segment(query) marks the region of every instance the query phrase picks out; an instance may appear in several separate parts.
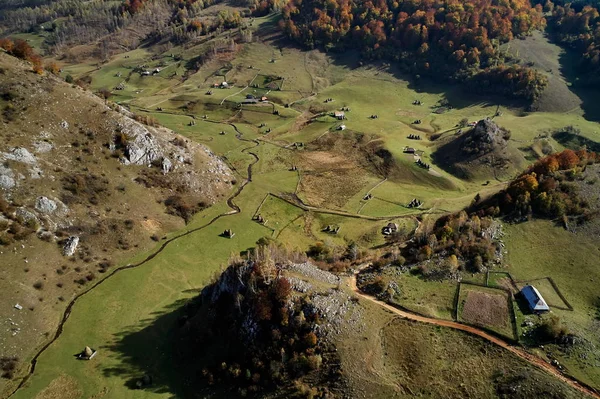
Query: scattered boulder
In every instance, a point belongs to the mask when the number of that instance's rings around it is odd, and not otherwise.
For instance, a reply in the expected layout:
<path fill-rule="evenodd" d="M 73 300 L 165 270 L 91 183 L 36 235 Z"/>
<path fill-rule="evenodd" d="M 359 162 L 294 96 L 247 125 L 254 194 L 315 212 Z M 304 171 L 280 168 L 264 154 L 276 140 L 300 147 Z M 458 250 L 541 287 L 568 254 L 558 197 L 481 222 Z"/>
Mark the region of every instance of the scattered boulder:
<path fill-rule="evenodd" d="M 0 165 L 0 189 L 7 190 L 9 190 L 15 187 L 16 185 L 15 177 L 13 171 L 9 168 Z"/>
<path fill-rule="evenodd" d="M 55 212 L 57 208 L 57 203 L 54 201 L 44 196 L 41 196 L 36 199 L 35 205 L 35 209 L 39 211 L 40 212 L 47 214 L 51 214 Z"/>
<path fill-rule="evenodd" d="M 50 143 L 46 141 L 37 141 L 33 143 L 34 148 L 36 153 L 45 153 L 49 152 L 53 149 L 53 145 Z"/>
<path fill-rule="evenodd" d="M 36 215 L 27 209 L 23 207 L 19 207 L 16 211 L 16 217 L 21 221 L 27 224 L 33 223 L 37 223 L 38 219 Z"/>
<path fill-rule="evenodd" d="M 75 252 L 79 242 L 79 237 L 77 236 L 70 236 L 66 241 L 63 248 L 63 255 L 68 257 L 73 255 Z"/>
<path fill-rule="evenodd" d="M 69 124 L 68 122 L 63 120 L 60 124 L 61 128 L 66 129 L 66 130 L 69 129 Z"/>

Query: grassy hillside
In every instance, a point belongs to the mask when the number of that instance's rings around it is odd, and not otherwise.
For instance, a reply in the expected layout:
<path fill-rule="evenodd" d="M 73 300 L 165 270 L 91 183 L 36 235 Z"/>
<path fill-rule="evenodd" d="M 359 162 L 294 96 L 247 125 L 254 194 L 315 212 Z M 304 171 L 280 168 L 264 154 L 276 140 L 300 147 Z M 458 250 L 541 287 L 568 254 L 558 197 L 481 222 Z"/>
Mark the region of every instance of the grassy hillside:
<path fill-rule="evenodd" d="M 19 357 L 19 369 L 25 366 L 34 352 L 52 336 L 69 301 L 95 284 L 137 252 L 150 250 L 168 232 L 180 229 L 186 224 L 181 216 L 189 217 L 194 210 L 222 200 L 230 190 L 233 177 L 227 167 L 206 148 L 190 142 L 168 130 L 147 127 L 110 108 L 99 98 L 50 75 L 39 76 L 30 71 L 30 66 L 4 54 L 0 54 L 0 81 L 2 120 L 0 211 L 0 249 L 3 266 L 0 281 L 2 307 L 0 318 L 12 321 L 0 335 L 1 356 Z M 65 255 L 64 247 L 71 236 L 79 240 L 72 254 Z M 161 163 L 171 158 L 168 174 L 163 172 Z M 140 198 L 147 199 L 142 206 Z M 141 153 L 144 160 L 138 162 Z"/>
<path fill-rule="evenodd" d="M 384 63 L 360 64 L 357 54 L 332 55 L 316 51 L 299 51 L 274 33 L 275 15 L 246 21 L 258 39 L 246 43 L 236 32 L 216 32 L 210 39 L 170 47 L 148 46 L 113 56 L 107 62 L 62 60 L 62 77 L 91 78 L 90 90 L 112 89 L 111 101 L 143 116 L 150 117 L 190 141 L 206 145 L 232 169 L 238 196 L 220 199 L 213 207 L 200 211 L 185 227 L 180 219 L 166 217 L 158 236 L 170 241 L 164 248 L 150 239 L 151 234 L 132 232 L 131 237 L 141 239 L 137 250 L 115 258 L 114 266 L 139 265 L 119 272 L 76 301 L 60 336 L 40 355 L 34 373 L 14 397 L 31 398 L 112 396 L 122 398 L 184 397 L 172 351 L 172 331 L 184 305 L 220 272 L 231 254 L 240 254 L 264 236 L 303 252 L 316 242 L 343 249 L 353 242 L 375 254 L 388 249 L 380 228 L 393 221 L 408 233 L 440 215 L 461 210 L 470 204 L 477 193 L 484 197 L 497 193 L 523 167 L 541 155 L 542 140 L 556 150 L 579 144 L 551 134 L 556 128 L 572 125 L 590 142 L 599 142 L 598 125 L 584 118 L 584 112 L 528 112 L 518 105 L 490 96 L 471 95 L 456 87 L 409 79 L 393 66 Z M 373 304 L 360 302 L 364 326 L 339 335 L 335 340 L 352 397 L 385 397 L 416 394 L 457 397 L 501 397 L 518 385 L 516 396 L 529 392 L 539 396 L 578 397 L 574 393 L 495 347 L 457 332 L 395 320 Z M 579 292 L 573 274 L 593 275 L 594 241 L 562 231 L 547 221 L 507 227 L 508 270 L 524 280 L 551 274 L 577 310 L 560 316 L 594 344 L 590 314 L 594 311 L 592 284 Z M 443 168 L 431 154 L 448 150 L 443 144 L 453 140 L 462 120 L 475 122 L 488 117 L 512 133 L 507 144 L 513 164 L 498 176 L 493 169 L 464 164 L 473 174 L 469 180 Z M 404 291 L 395 298 L 400 305 L 416 312 L 447 319 L 452 318 L 454 283 L 428 281 L 404 272 L 393 276 Z M 141 218 L 165 209 L 127 176 L 127 190 Z M 584 362 L 565 356 L 561 360 L 571 374 L 596 387 L 600 384 L 591 359 Z M 32 271 L 28 286 L 57 267 L 46 267 L 46 252 L 27 257 Z M 20 365 L 25 365 L 35 351 L 30 338 L 18 341 L 7 335 L 5 344 L 23 347 Z M 97 160 L 111 178 L 128 172 L 115 159 Z M 100 351 L 92 362 L 75 361 L 73 356 L 88 345 Z M 57 113 L 85 109 L 81 106 L 61 107 L 63 92 L 57 91 L 52 109 Z M 2 380 L 4 392 L 10 392 L 27 373 L 22 367 L 11 381 Z M 149 373 L 155 382 L 145 389 L 135 389 L 135 383 Z M 23 253 L 0 255 L 11 264 L 23 265 Z M 239 105 L 249 95 L 269 98 L 264 103 Z M 215 56 L 198 63 L 198 57 L 211 51 L 213 43 L 219 48 Z M 45 343 L 55 330 L 46 327 L 36 341 Z M 54 325 L 63 306 L 59 304 L 47 326 Z M 463 279 L 481 282 L 481 276 L 463 272 Z M 331 114 L 344 108 L 346 119 L 339 121 Z M 150 71 L 159 68 L 158 74 L 143 76 L 141 66 Z M 417 209 L 407 206 L 415 198 L 423 202 Z M 236 234 L 231 239 L 220 236 L 228 228 Z M 107 205 L 114 209 L 124 208 L 122 201 Z M 325 231 L 327 226 L 340 227 L 337 234 Z M 436 385 L 430 376 L 439 376 L 445 383 Z M 431 168 L 425 169 L 416 163 L 417 156 Z M 13 294 L 1 300 L 12 307 Z M 46 129 L 40 119 L 32 130 Z M 536 241 L 535 253 L 526 245 L 531 240 Z M 252 218 L 259 213 L 267 222 L 261 223 Z M 405 147 L 415 148 L 416 156 L 405 152 Z M 236 46 L 228 46 L 230 35 L 236 39 Z M 38 291 L 28 289 L 35 303 Z M 227 88 L 213 87 L 227 81 Z"/>

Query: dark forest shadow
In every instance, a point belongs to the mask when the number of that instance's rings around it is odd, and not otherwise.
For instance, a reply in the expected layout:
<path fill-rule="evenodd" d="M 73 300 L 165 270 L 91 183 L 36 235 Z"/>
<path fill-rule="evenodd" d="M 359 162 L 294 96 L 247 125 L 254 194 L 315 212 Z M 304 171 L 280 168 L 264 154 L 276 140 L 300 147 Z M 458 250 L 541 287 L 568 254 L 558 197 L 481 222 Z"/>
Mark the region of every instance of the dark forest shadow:
<path fill-rule="evenodd" d="M 102 370 L 105 377 L 118 377 L 124 380 L 124 386 L 132 390 L 142 390 L 154 393 L 169 394 L 171 398 L 188 398 L 209 397 L 215 399 L 236 397 L 234 387 L 216 384 L 210 386 L 200 370 L 204 367 L 202 363 L 207 361 L 207 353 L 214 352 L 210 342 L 206 342 L 206 350 L 191 354 L 184 347 L 180 333 L 190 314 L 195 314 L 198 302 L 191 298 L 183 298 L 172 303 L 159 312 L 155 312 L 137 324 L 115 335 L 113 341 L 102 348 L 107 349 L 119 360 L 119 366 L 107 367 Z M 189 289 L 185 293 L 199 293 L 201 289 Z"/>
<path fill-rule="evenodd" d="M 576 54 L 575 50 L 567 48 L 557 42 L 563 49 L 559 57 L 560 72 L 567 82 L 569 82 L 569 88 L 582 102 L 581 107 L 584 112 L 584 118 L 590 121 L 600 122 L 600 90 L 593 88 L 587 87 L 579 78 L 580 73 L 579 68 L 579 61 L 580 57 Z"/>

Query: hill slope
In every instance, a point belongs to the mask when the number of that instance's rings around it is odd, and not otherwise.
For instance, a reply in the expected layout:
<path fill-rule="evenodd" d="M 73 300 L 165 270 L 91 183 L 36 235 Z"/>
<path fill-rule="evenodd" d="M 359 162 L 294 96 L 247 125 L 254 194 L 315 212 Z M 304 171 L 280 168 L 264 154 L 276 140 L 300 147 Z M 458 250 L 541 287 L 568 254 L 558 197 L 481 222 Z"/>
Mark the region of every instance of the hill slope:
<path fill-rule="evenodd" d="M 46 335 L 54 330 L 59 314 L 72 296 L 133 253 L 150 248 L 167 232 L 181 227 L 194 212 L 222 198 L 231 188 L 233 177 L 228 167 L 204 146 L 190 142 L 167 129 L 150 127 L 137 122 L 123 109 L 113 110 L 97 97 L 77 87 L 68 85 L 52 75 L 40 76 L 32 73 L 29 65 L 0 52 L 0 107 L 2 114 L 0 133 L 0 300 L 0 322 L 9 325 L 0 332 L 0 354 L 26 358 L 34 348 L 46 340 Z"/>
<path fill-rule="evenodd" d="M 469 179 L 487 179 L 513 176 L 526 165 L 523 155 L 509 145 L 510 132 L 500 127 L 490 119 L 483 119 L 478 122 L 476 126 L 462 134 L 445 138 L 446 142 L 439 147 L 433 155 L 434 161 L 443 168 L 457 176 Z"/>

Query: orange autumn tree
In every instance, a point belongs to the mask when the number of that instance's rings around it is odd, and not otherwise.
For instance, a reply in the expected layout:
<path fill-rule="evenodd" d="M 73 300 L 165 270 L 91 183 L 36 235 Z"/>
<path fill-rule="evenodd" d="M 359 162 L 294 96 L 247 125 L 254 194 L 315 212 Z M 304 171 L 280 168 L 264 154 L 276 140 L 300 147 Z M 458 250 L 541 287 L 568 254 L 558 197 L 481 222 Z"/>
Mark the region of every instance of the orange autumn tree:
<path fill-rule="evenodd" d="M 597 154 L 586 150 L 574 151 L 568 149 L 558 153 L 550 155 L 539 160 L 526 171 L 510 183 L 506 189 L 481 206 L 481 209 L 497 204 L 501 207 L 504 214 L 519 217 L 535 214 L 546 217 L 577 216 L 589 213 L 585 201 L 579 197 L 577 188 L 564 177 L 583 171 L 589 165 L 597 162 L 598 158 Z"/>
<path fill-rule="evenodd" d="M 498 69 L 499 52 L 497 44 L 546 26 L 541 7 L 533 7 L 528 0 L 513 0 L 509 2 L 492 2 L 485 0 L 425 0 L 417 2 L 406 0 L 390 2 L 379 0 L 290 0 L 283 9 L 281 27 L 288 36 L 308 48 L 320 47 L 341 51 L 351 48 L 360 48 L 364 57 L 376 59 L 383 58 L 399 61 L 402 68 L 415 74 L 455 80 L 469 80 L 473 75 L 477 75 L 475 87 L 488 85 L 500 93 L 530 99 L 536 98 L 545 86 L 544 76 L 531 69 L 520 67 Z"/>
<path fill-rule="evenodd" d="M 28 61 L 32 64 L 32 69 L 35 73 L 39 74 L 43 73 L 42 59 L 39 55 L 35 53 L 33 49 L 26 41 L 19 39 L 13 40 L 9 38 L 0 39 L 0 47 L 3 49 L 9 54 L 21 59 Z"/>

